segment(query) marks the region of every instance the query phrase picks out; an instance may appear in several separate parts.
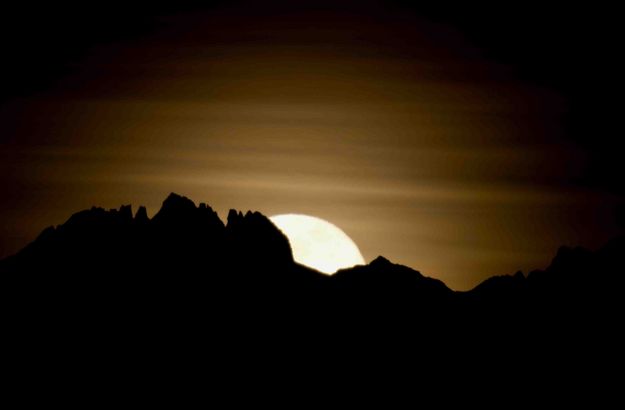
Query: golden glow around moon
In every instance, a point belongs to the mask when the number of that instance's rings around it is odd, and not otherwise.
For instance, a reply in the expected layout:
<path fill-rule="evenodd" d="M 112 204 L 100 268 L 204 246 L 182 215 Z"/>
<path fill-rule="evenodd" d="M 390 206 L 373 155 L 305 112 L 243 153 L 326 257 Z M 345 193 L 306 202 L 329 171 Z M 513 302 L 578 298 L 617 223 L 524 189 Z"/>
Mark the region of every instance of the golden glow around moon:
<path fill-rule="evenodd" d="M 334 225 L 322 219 L 306 215 L 294 214 L 284 214 L 270 217 L 270 220 L 289 238 L 295 261 L 302 264 L 327 274 L 333 274 L 339 269 L 350 267 L 365 263 L 363 258 L 356 244 L 340 229 Z"/>

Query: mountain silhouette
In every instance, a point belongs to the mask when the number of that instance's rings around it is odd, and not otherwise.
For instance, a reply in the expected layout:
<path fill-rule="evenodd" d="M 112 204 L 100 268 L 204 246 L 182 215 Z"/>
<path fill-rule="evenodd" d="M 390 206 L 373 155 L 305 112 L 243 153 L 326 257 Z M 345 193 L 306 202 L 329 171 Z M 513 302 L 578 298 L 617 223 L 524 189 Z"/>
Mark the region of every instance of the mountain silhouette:
<path fill-rule="evenodd" d="M 294 261 L 288 239 L 261 213 L 230 210 L 225 225 L 208 204 L 195 205 L 190 199 L 172 193 L 151 220 L 143 206 L 133 215 L 130 205 L 110 210 L 95 207 L 72 215 L 63 225 L 47 228 L 19 253 L 0 261 L 0 295 L 5 307 L 3 316 L 8 345 L 5 350 L 20 360 L 11 367 L 18 376 L 33 366 L 55 369 L 77 364 L 89 356 L 94 368 L 115 372 L 117 367 L 136 361 L 148 374 L 155 365 L 167 368 L 175 365 L 162 362 L 163 353 L 185 363 L 201 362 L 226 374 L 237 368 L 280 368 L 293 376 L 314 369 L 325 372 L 341 362 L 352 376 L 375 369 L 378 374 L 388 374 L 397 364 L 431 375 L 452 369 L 466 381 L 471 379 L 476 368 L 493 376 L 491 383 L 520 379 L 520 375 L 532 372 L 536 383 L 548 385 L 555 374 L 562 380 L 579 383 L 581 367 L 598 373 L 598 363 L 609 362 L 620 345 L 618 325 L 622 320 L 625 238 L 616 238 L 597 251 L 562 246 L 547 269 L 494 277 L 466 292 L 452 291 L 442 282 L 380 256 L 368 264 L 338 271 L 329 277 Z M 572 363 L 570 350 L 577 352 Z"/>
<path fill-rule="evenodd" d="M 500 306 L 512 310 L 539 309 L 561 305 L 602 305 L 616 297 L 615 292 L 622 285 L 624 238 L 616 238 L 596 253 L 582 248 L 562 247 L 546 270 L 532 271 L 526 278 L 520 271 L 513 275 L 492 277 L 468 292 L 453 292 L 443 283 L 404 266 L 394 264 L 380 256 L 367 265 L 340 270 L 334 276 L 328 276 L 294 262 L 288 239 L 268 218 L 258 212 L 230 210 L 225 225 L 211 206 L 201 203 L 197 206 L 188 198 L 172 193 L 165 199 L 160 210 L 150 220 L 143 206 L 133 216 L 130 204 L 109 210 L 96 207 L 74 214 L 62 225 L 45 229 L 36 240 L 14 255 L 0 261 L 0 271 L 6 288 L 11 286 L 32 294 L 41 287 L 40 301 L 55 295 L 86 294 L 91 299 L 107 295 L 140 293 L 139 297 L 151 297 L 145 290 L 194 294 L 211 293 L 268 302 L 283 298 L 302 301 L 309 297 L 330 303 L 333 309 L 347 303 L 380 309 L 407 308 L 432 304 L 447 308 L 452 306 L 465 312 L 476 307 L 497 310 Z"/>

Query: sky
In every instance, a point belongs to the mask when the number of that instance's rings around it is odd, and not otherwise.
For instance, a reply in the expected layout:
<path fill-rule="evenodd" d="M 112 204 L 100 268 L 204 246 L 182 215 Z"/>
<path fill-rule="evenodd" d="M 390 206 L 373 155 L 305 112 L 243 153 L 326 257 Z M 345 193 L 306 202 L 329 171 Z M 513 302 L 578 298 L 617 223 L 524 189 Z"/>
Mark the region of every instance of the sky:
<path fill-rule="evenodd" d="M 170 191 L 210 204 L 224 220 L 229 209 L 257 210 L 267 215 L 298 213 L 324 218 L 344 230 L 357 244 L 367 262 L 380 255 L 442 280 L 453 289 L 468 290 L 490 276 L 546 267 L 560 245 L 581 245 L 596 248 L 623 231 L 623 172 L 619 164 L 617 112 L 613 101 L 618 71 L 614 62 L 615 30 L 608 10 L 552 8 L 525 3 L 493 9 L 478 2 L 460 9 L 441 4 L 418 8 L 403 2 L 298 2 L 236 2 L 182 3 L 175 6 L 118 6 L 114 2 L 95 9 L 57 5 L 35 11 L 17 6 L 7 12 L 1 35 L 6 57 L 0 83 L 0 258 L 16 252 L 47 226 L 62 224 L 73 212 L 96 205 L 111 208 L 124 204 L 145 205 L 152 216 Z"/>

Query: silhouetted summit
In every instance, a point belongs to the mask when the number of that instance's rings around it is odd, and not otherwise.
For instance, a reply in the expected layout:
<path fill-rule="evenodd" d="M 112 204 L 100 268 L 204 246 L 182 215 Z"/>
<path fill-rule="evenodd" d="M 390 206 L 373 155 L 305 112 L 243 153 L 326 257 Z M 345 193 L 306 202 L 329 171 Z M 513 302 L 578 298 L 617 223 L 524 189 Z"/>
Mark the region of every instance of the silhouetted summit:
<path fill-rule="evenodd" d="M 378 295 L 384 295 L 385 304 L 387 297 L 391 303 L 401 302 L 406 303 L 422 303 L 426 301 L 443 300 L 451 296 L 452 292 L 442 281 L 426 277 L 419 272 L 405 266 L 394 264 L 382 256 L 379 256 L 368 265 L 355 267 L 338 271 L 332 278 L 335 287 L 341 289 L 345 294 L 359 298 L 369 298 L 371 302 L 376 300 Z"/>
<path fill-rule="evenodd" d="M 392 265 L 392 263 L 387 259 L 380 255 L 380 256 L 377 257 L 372 261 L 370 263 L 371 266 L 383 267 L 387 267 Z"/>
<path fill-rule="evenodd" d="M 232 253 L 232 257 L 242 257 L 241 262 L 251 265 L 266 263 L 271 263 L 281 265 L 293 264 L 294 262 L 290 245 L 288 240 L 284 234 L 274 226 L 270 220 L 259 212 L 254 212 L 248 211 L 245 215 L 232 209 L 228 213 L 226 232 L 228 245 Z"/>
<path fill-rule="evenodd" d="M 219 218 L 216 212 L 204 203 L 200 203 L 198 207 L 188 198 L 171 193 L 163 203 L 161 208 L 158 212 L 152 219 L 152 224 L 168 227 L 174 227 L 179 230 L 192 229 L 205 230 L 205 233 L 211 233 L 224 228 L 224 224 Z"/>
<path fill-rule="evenodd" d="M 147 224 L 149 221 L 146 208 L 144 206 L 140 206 L 135 216 L 135 220 L 137 224 Z"/>

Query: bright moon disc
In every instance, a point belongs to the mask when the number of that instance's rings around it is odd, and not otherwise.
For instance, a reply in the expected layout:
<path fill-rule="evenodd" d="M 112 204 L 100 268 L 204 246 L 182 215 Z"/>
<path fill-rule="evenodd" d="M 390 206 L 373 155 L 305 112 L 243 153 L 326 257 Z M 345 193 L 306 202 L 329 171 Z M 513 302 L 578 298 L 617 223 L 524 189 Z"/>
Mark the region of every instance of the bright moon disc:
<path fill-rule="evenodd" d="M 322 219 L 310 216 L 297 214 L 283 214 L 270 217 L 271 221 L 286 235 L 291 245 L 295 261 L 302 264 L 327 274 L 333 274 L 339 269 L 360 265 L 365 263 L 363 258 L 356 244 L 340 229 L 334 225 Z"/>

